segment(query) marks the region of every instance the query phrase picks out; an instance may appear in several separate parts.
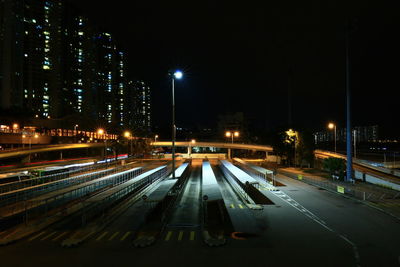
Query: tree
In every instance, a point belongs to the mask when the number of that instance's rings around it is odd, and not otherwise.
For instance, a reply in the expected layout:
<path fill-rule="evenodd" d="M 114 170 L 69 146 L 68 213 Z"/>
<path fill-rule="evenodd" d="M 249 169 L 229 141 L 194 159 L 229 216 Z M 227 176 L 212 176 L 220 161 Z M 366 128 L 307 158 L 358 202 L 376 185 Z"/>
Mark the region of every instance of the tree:
<path fill-rule="evenodd" d="M 346 167 L 345 164 L 345 160 L 340 158 L 335 158 L 332 157 L 324 159 L 323 166 L 325 170 L 329 172 L 332 177 L 337 175 L 340 180 L 344 180 L 344 172 Z"/>

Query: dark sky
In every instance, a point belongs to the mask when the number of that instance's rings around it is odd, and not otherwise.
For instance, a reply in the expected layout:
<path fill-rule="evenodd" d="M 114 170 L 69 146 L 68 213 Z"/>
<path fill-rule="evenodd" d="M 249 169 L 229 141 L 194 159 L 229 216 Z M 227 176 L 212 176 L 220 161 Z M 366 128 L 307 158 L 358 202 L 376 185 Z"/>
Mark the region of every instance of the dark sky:
<path fill-rule="evenodd" d="M 169 69 L 182 68 L 186 75 L 176 88 L 177 114 L 177 126 L 189 126 L 199 124 L 213 126 L 218 113 L 240 111 L 257 120 L 260 127 L 270 127 L 287 123 L 287 111 L 288 87 L 290 83 L 294 124 L 318 129 L 324 128 L 328 120 L 337 121 L 339 127 L 345 125 L 345 21 L 349 17 L 357 21 L 351 40 L 352 83 L 354 115 L 354 124 L 359 125 L 379 124 L 383 130 L 400 130 L 399 110 L 399 78 L 400 44 L 398 36 L 400 23 L 395 1 L 200 1 L 128 1 L 124 0 L 102 1 L 79 1 L 71 0 L 97 23 L 115 34 L 118 40 L 127 53 L 130 76 L 148 81 L 153 90 L 154 124 L 163 127 L 170 127 L 170 82 L 166 73 Z"/>

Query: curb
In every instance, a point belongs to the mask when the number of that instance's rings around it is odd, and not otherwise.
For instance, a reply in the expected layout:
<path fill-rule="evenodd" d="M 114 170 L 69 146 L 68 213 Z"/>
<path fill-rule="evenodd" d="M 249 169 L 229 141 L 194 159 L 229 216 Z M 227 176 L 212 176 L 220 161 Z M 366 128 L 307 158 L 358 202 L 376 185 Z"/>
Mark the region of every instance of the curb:
<path fill-rule="evenodd" d="M 285 174 L 281 173 L 280 174 L 291 179 L 305 183 L 315 187 L 324 189 L 325 190 L 340 196 L 356 201 L 369 207 L 375 209 L 400 221 L 400 217 L 392 213 L 382 209 L 378 207 L 373 204 L 368 203 L 370 202 L 360 200 L 344 194 L 339 193 L 329 188 L 327 188 L 311 183 L 307 182 L 303 180 L 299 180 L 291 177 Z"/>

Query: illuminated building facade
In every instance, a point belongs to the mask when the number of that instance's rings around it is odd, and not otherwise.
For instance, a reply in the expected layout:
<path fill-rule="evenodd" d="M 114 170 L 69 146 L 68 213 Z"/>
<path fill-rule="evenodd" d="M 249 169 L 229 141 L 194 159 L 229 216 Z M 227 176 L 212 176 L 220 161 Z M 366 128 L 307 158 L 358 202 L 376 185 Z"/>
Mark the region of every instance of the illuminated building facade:
<path fill-rule="evenodd" d="M 142 127 L 149 129 L 151 124 L 150 99 L 150 88 L 142 82 L 127 83 L 127 73 L 126 54 L 119 48 L 111 33 L 101 31 L 76 9 L 69 5 L 63 0 L 0 0 L 0 110 L 7 111 L 21 110 L 27 117 L 36 118 L 49 118 L 60 119 L 73 116 L 91 121 L 99 121 L 103 124 L 107 124 L 113 127 L 128 127 L 135 129 Z"/>

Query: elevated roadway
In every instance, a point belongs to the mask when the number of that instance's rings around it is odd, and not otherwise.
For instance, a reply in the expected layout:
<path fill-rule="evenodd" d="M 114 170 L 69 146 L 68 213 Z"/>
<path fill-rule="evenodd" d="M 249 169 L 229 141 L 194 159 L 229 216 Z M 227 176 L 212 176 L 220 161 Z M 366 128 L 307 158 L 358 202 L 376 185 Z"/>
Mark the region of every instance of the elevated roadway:
<path fill-rule="evenodd" d="M 46 152 L 67 150 L 76 149 L 89 148 L 104 147 L 104 142 L 98 143 L 87 143 L 65 144 L 56 145 L 42 146 L 37 148 L 27 149 L 22 149 L 4 152 L 0 152 L 0 160 L 3 159 L 17 157 L 26 156 L 33 153 L 42 153 Z M 174 144 L 178 147 L 188 147 L 188 149 L 195 146 L 198 147 L 210 147 L 232 149 L 238 149 L 258 151 L 269 152 L 273 152 L 273 147 L 265 145 L 242 144 L 234 143 L 212 142 L 197 142 L 194 144 L 190 142 L 177 142 Z M 172 142 L 152 142 L 151 145 L 154 146 L 161 146 L 165 147 L 172 146 Z"/>
<path fill-rule="evenodd" d="M 0 160 L 3 159 L 17 157 L 26 156 L 30 154 L 37 153 L 41 153 L 54 151 L 58 151 L 74 149 L 90 148 L 99 147 L 104 147 L 104 143 L 103 142 L 101 143 L 86 143 L 66 144 L 52 145 L 37 147 L 39 148 L 25 149 L 19 149 L 11 151 L 1 152 L 0 153 Z"/>
<path fill-rule="evenodd" d="M 353 158 L 353 168 L 354 170 L 366 175 L 371 175 L 375 177 L 378 177 L 390 183 L 393 183 L 399 185 L 400 183 L 400 177 L 394 174 L 393 170 L 387 169 L 388 168 L 378 167 L 373 165 L 363 160 Z M 320 150 L 314 150 L 314 154 L 317 159 L 323 159 L 331 157 L 347 160 L 346 155 L 341 154 L 328 151 Z"/>

